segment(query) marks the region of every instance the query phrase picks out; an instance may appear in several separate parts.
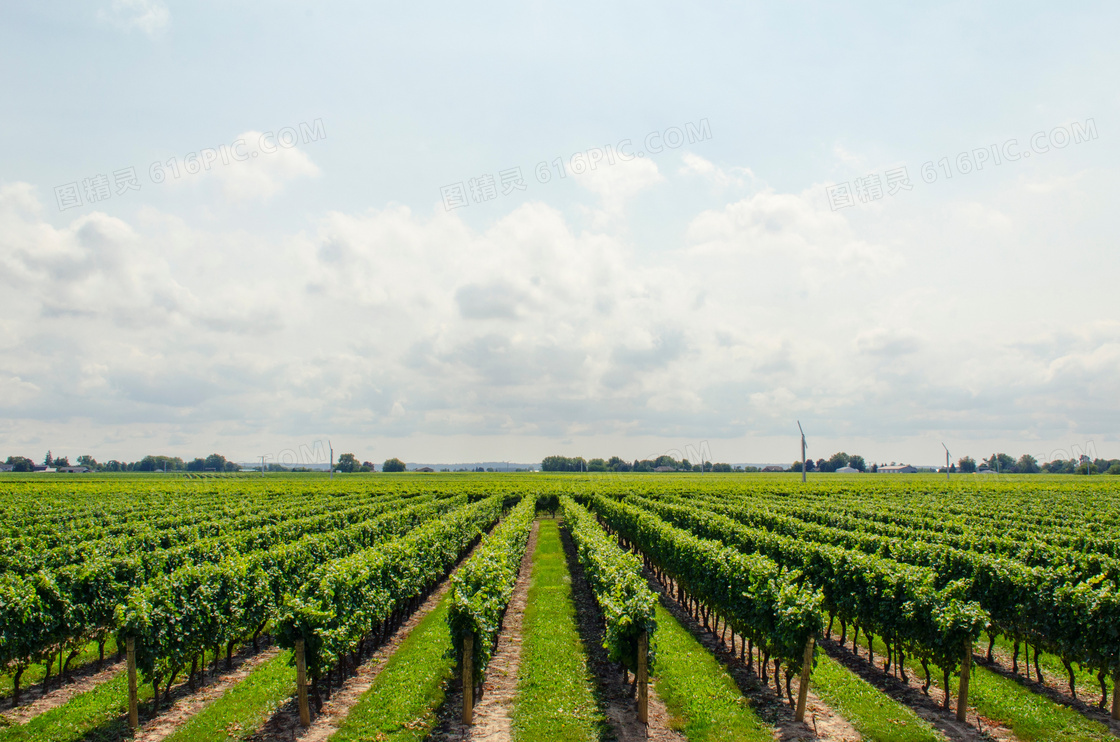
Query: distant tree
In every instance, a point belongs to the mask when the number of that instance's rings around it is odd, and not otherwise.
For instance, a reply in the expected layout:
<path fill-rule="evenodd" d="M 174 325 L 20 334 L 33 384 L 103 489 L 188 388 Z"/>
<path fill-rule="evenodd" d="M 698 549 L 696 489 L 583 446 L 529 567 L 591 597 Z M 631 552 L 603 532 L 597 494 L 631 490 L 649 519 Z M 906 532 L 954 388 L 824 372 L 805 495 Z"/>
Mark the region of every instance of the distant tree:
<path fill-rule="evenodd" d="M 343 473 L 352 473 L 360 469 L 361 465 L 353 453 L 342 453 L 335 465 L 334 470 Z"/>
<path fill-rule="evenodd" d="M 21 456 L 9 456 L 5 463 L 13 466 L 13 472 L 22 473 L 32 472 L 34 469 L 34 462 L 29 458 Z"/>
<path fill-rule="evenodd" d="M 87 467 L 93 470 L 98 470 L 101 468 L 97 461 L 91 455 L 80 455 L 77 460 L 77 465 Z"/>
<path fill-rule="evenodd" d="M 204 464 L 204 469 L 212 469 L 219 472 L 224 471 L 227 461 L 224 456 L 215 453 L 206 457 Z"/>
<path fill-rule="evenodd" d="M 56 468 L 61 467 L 69 467 L 70 465 L 68 457 L 65 456 L 54 459 L 54 465 Z"/>
<path fill-rule="evenodd" d="M 865 472 L 867 468 L 866 462 L 862 456 L 858 455 L 852 455 L 848 462 L 848 466 L 856 469 L 861 472 Z"/>
<path fill-rule="evenodd" d="M 690 471 L 694 469 L 693 465 L 692 465 L 688 459 L 682 459 L 680 462 L 680 469 L 684 471 Z"/>
<path fill-rule="evenodd" d="M 605 460 L 601 458 L 594 458 L 588 461 L 587 470 L 593 472 L 603 472 L 607 471 L 607 464 Z"/>
<path fill-rule="evenodd" d="M 1040 469 L 1036 459 L 1032 456 L 1028 454 L 1025 454 L 1020 457 L 1016 463 L 1016 471 L 1019 473 L 1038 473 Z"/>
<path fill-rule="evenodd" d="M 398 458 L 393 458 L 385 461 L 382 466 L 382 471 L 388 473 L 404 472 L 406 468 L 405 463 Z"/>
<path fill-rule="evenodd" d="M 801 472 L 803 469 L 803 464 L 799 461 L 794 461 L 790 468 L 790 471 L 797 472 Z M 811 460 L 809 460 L 808 463 L 811 464 Z M 807 470 L 811 471 L 812 469 Z"/>
<path fill-rule="evenodd" d="M 196 458 L 186 464 L 186 470 L 190 472 L 202 472 L 206 467 L 206 460 L 201 458 Z"/>
<path fill-rule="evenodd" d="M 971 456 L 966 456 L 958 460 L 958 468 L 961 473 L 974 473 L 977 469 L 977 463 Z"/>
<path fill-rule="evenodd" d="M 1085 461 L 1077 465 L 1076 474 L 1085 475 L 1090 475 L 1099 473 L 1094 463 L 1090 461 Z"/>
<path fill-rule="evenodd" d="M 729 473 L 733 470 L 729 463 L 714 463 L 711 469 L 714 472 Z"/>
<path fill-rule="evenodd" d="M 52 467 L 54 462 L 53 461 L 52 454 L 49 449 L 44 459 L 44 465 L 47 467 Z"/>
<path fill-rule="evenodd" d="M 1009 455 L 1004 453 L 993 454 L 983 462 L 992 470 L 1001 473 L 1013 473 L 1017 471 L 1015 459 Z"/>
<path fill-rule="evenodd" d="M 1120 475 L 1120 461 L 1115 461 L 1117 462 L 1112 463 L 1105 473 L 1111 475 Z"/>
<path fill-rule="evenodd" d="M 844 452 L 839 452 L 833 454 L 827 463 L 828 469 L 824 469 L 824 470 L 833 472 L 848 465 L 850 459 L 849 455 Z"/>

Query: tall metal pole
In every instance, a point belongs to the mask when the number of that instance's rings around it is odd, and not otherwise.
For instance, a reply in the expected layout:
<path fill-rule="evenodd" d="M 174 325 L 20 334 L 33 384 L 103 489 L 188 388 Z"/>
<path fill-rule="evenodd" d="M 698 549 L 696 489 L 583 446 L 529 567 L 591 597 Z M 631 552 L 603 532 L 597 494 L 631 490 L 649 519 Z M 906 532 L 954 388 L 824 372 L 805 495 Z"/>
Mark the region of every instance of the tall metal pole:
<path fill-rule="evenodd" d="M 947 481 L 949 481 L 950 477 L 950 454 L 947 448 L 943 442 L 943 448 L 945 448 L 946 454 L 946 468 L 945 466 L 946 471 Z"/>
<path fill-rule="evenodd" d="M 807 463 L 806 460 L 806 442 L 804 433 L 799 421 L 798 422 L 798 426 L 801 433 L 801 446 L 802 472 L 802 479 L 803 483 L 807 481 L 806 476 Z"/>
<path fill-rule="evenodd" d="M 333 465 L 334 461 L 333 454 L 333 445 L 329 440 L 328 442 L 330 453 L 330 464 L 329 481 L 333 481 Z"/>

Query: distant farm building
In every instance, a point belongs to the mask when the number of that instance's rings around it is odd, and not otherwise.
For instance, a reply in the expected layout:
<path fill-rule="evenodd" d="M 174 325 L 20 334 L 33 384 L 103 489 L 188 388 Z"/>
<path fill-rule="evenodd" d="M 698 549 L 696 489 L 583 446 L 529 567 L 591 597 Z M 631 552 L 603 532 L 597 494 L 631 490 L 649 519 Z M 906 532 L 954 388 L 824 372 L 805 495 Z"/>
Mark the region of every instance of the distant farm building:
<path fill-rule="evenodd" d="M 836 473 L 847 474 L 852 474 L 859 473 L 859 470 L 849 466 L 844 466 L 836 470 Z"/>
<path fill-rule="evenodd" d="M 910 465 L 891 465 L 889 466 L 881 466 L 877 469 L 879 473 L 917 473 L 918 469 Z"/>
<path fill-rule="evenodd" d="M 434 469 L 426 466 L 413 470 L 417 472 L 429 473 L 433 473 Z"/>
<path fill-rule="evenodd" d="M 0 472 L 12 472 L 14 468 L 14 465 L 8 464 L 4 464 L 0 463 Z"/>
<path fill-rule="evenodd" d="M 762 472 L 782 472 L 786 471 L 785 467 L 777 465 L 769 465 L 761 469 Z"/>
<path fill-rule="evenodd" d="M 672 472 L 676 471 L 675 467 L 664 465 L 656 467 L 652 470 L 655 472 L 661 473 Z"/>
<path fill-rule="evenodd" d="M 67 467 L 60 467 L 56 469 L 57 473 L 90 473 L 90 468 L 86 466 L 69 466 Z"/>

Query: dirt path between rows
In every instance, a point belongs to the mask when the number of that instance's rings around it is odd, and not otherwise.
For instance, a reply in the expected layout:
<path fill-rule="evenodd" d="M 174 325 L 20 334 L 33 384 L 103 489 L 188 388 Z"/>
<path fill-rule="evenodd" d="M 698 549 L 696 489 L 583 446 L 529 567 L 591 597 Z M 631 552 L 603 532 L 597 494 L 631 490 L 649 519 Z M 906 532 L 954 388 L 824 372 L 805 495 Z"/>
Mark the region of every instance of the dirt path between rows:
<path fill-rule="evenodd" d="M 777 740 L 784 742 L 807 742 L 813 740 L 826 740 L 830 742 L 858 742 L 863 738 L 850 723 L 821 700 L 810 688 L 807 698 L 805 722 L 795 722 L 793 711 L 786 700 L 778 697 L 772 685 L 762 683 L 761 678 L 733 653 L 722 638 L 695 620 L 672 595 L 677 594 L 675 583 L 662 584 L 653 572 L 647 569 L 645 573 L 650 586 L 659 596 L 663 607 L 710 652 L 730 675 L 759 717 L 777 729 Z M 791 686 L 796 697 L 799 686 L 799 678 L 795 678 Z"/>
<path fill-rule="evenodd" d="M 673 717 L 656 691 L 652 679 L 648 686 L 648 724 L 643 724 L 637 717 L 636 687 L 624 680 L 618 665 L 610 660 L 607 651 L 604 647 L 605 621 L 590 585 L 578 560 L 578 553 L 567 529 L 561 529 L 561 538 L 572 579 L 572 593 L 576 606 L 579 632 L 588 653 L 589 665 L 598 682 L 599 699 L 605 708 L 607 718 L 619 742 L 684 742 L 687 738 L 681 733 L 671 728 Z"/>
<path fill-rule="evenodd" d="M 480 698 L 475 701 L 473 725 L 468 726 L 461 723 L 462 691 L 461 682 L 452 683 L 440 715 L 440 722 L 429 738 L 429 742 L 510 742 L 513 700 L 516 693 L 521 653 L 524 615 L 531 578 L 532 558 L 536 548 L 540 521 L 534 521 L 520 566 L 516 584 L 504 616 L 495 653 L 487 669 Z"/>
<path fill-rule="evenodd" d="M 14 725 L 23 724 L 39 715 L 66 703 L 76 696 L 86 692 L 107 681 L 125 669 L 125 661 L 107 663 L 101 671 L 77 673 L 60 687 L 49 691 L 46 695 L 39 695 L 39 690 L 31 691 L 25 688 L 21 690 L 22 701 L 20 705 L 4 712 L 2 716 Z M 91 670 L 97 663 L 90 663 Z"/>
<path fill-rule="evenodd" d="M 232 670 L 224 672 L 216 678 L 208 680 L 203 686 L 196 691 L 180 696 L 174 700 L 170 709 L 163 711 L 156 717 L 140 727 L 134 738 L 138 742 L 160 742 L 171 735 L 209 704 L 223 695 L 232 687 L 243 680 L 259 666 L 277 656 L 281 651 L 279 647 L 270 647 L 252 655 L 250 644 L 235 659 L 236 664 Z"/>
<path fill-rule="evenodd" d="M 311 724 L 306 730 L 299 724 L 298 702 L 294 696 L 279 707 L 261 729 L 246 739 L 255 742 L 321 742 L 330 738 L 339 728 L 351 710 L 371 686 L 388 661 L 413 630 L 436 606 L 450 588 L 449 575 L 427 597 L 394 631 L 357 670 L 356 674 L 346 678 L 341 685 L 333 688 L 329 700 L 324 702 L 321 712 L 316 713 L 314 703 L 311 704 Z M 455 569 L 471 558 L 481 540 L 460 559 Z"/>

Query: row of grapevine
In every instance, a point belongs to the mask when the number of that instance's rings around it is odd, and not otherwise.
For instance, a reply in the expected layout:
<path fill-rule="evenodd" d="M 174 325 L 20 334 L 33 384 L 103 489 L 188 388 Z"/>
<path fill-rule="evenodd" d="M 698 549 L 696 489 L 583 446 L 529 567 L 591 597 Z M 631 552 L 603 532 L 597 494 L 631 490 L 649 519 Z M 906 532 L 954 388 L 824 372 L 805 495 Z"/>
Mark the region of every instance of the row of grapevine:
<path fill-rule="evenodd" d="M 910 653 L 930 660 L 947 671 L 953 671 L 964 657 L 964 647 L 972 644 L 988 624 L 988 616 L 978 604 L 967 599 L 967 584 L 958 581 L 939 588 L 936 574 L 931 570 L 829 545 L 810 542 L 740 525 L 728 518 L 695 507 L 633 498 L 644 510 L 704 538 L 713 539 L 748 554 L 765 555 L 787 569 L 796 570 L 823 594 L 825 608 L 846 622 L 853 622 L 868 632 L 881 636 L 891 645 L 908 649 Z"/>
<path fill-rule="evenodd" d="M 471 666 L 474 683 L 481 681 L 495 648 L 503 616 L 511 598 L 536 512 L 536 497 L 526 496 L 486 538 L 467 562 L 462 565 L 451 578 L 448 621 L 456 656 L 462 663 L 464 640 L 469 636 L 472 640 Z"/>
<path fill-rule="evenodd" d="M 283 646 L 295 649 L 297 640 L 303 643 L 307 669 L 314 683 L 329 669 L 356 650 L 361 642 L 405 602 L 414 599 L 437 582 L 477 538 L 499 519 L 504 508 L 504 495 L 495 496 L 455 511 L 412 532 L 403 538 L 327 563 L 286 603 L 276 624 L 278 642 Z"/>
<path fill-rule="evenodd" d="M 158 657 L 170 657 L 173 653 L 160 648 L 165 641 L 174 644 L 175 638 L 154 640 L 159 626 L 145 626 L 143 601 L 171 600 L 168 611 L 175 614 L 174 602 L 223 582 L 233 585 L 223 590 L 241 595 L 244 582 L 251 579 L 249 594 L 256 596 L 260 604 L 251 617 L 265 615 L 289 586 L 288 578 L 319 559 L 330 558 L 365 547 L 390 534 L 464 503 L 465 497 L 432 501 L 427 497 L 413 507 L 325 533 L 308 534 L 296 541 L 241 555 L 215 551 L 213 563 L 195 563 L 167 573 L 146 574 L 143 558 L 103 559 L 25 575 L 3 574 L 0 582 L 0 664 L 18 669 L 93 640 L 101 641 L 113 631 L 134 621 L 131 636 L 147 636 L 145 664 L 154 673 Z M 193 602 L 194 611 L 209 610 L 201 598 Z"/>
<path fill-rule="evenodd" d="M 639 662 L 639 642 L 643 634 L 652 639 L 656 627 L 655 614 L 656 599 L 642 575 L 642 561 L 635 556 L 622 550 L 615 541 L 605 533 L 594 516 L 567 495 L 560 498 L 561 511 L 575 547 L 581 565 L 603 614 L 606 627 L 604 644 L 612 661 L 619 662 L 636 672 Z M 648 654 L 647 666 L 652 667 L 652 642 L 646 644 Z"/>
<path fill-rule="evenodd" d="M 1006 634 L 1018 641 L 1025 641 L 1060 656 L 1065 662 L 1077 662 L 1099 673 L 1115 674 L 1120 668 L 1120 590 L 1111 575 L 1087 574 L 1069 563 L 1085 564 L 1072 556 L 1065 562 L 1055 553 L 1051 567 L 1025 565 L 1016 560 L 923 541 L 916 537 L 898 538 L 863 531 L 858 522 L 848 522 L 843 529 L 803 522 L 755 507 L 727 506 L 717 509 L 741 524 L 746 523 L 801 540 L 832 545 L 934 570 L 940 586 L 953 583 L 964 585 L 964 595 L 985 609 L 991 618 L 990 635 Z"/>
<path fill-rule="evenodd" d="M 769 655 L 781 659 L 793 672 L 801 668 L 806 644 L 823 629 L 820 590 L 805 583 L 800 573 L 783 569 L 773 560 L 758 554 L 746 554 L 713 540 L 704 539 L 671 525 L 655 515 L 610 498 L 595 495 L 588 504 L 605 525 L 644 552 L 655 566 L 673 579 L 681 589 L 724 617 L 739 635 L 747 637 Z"/>

